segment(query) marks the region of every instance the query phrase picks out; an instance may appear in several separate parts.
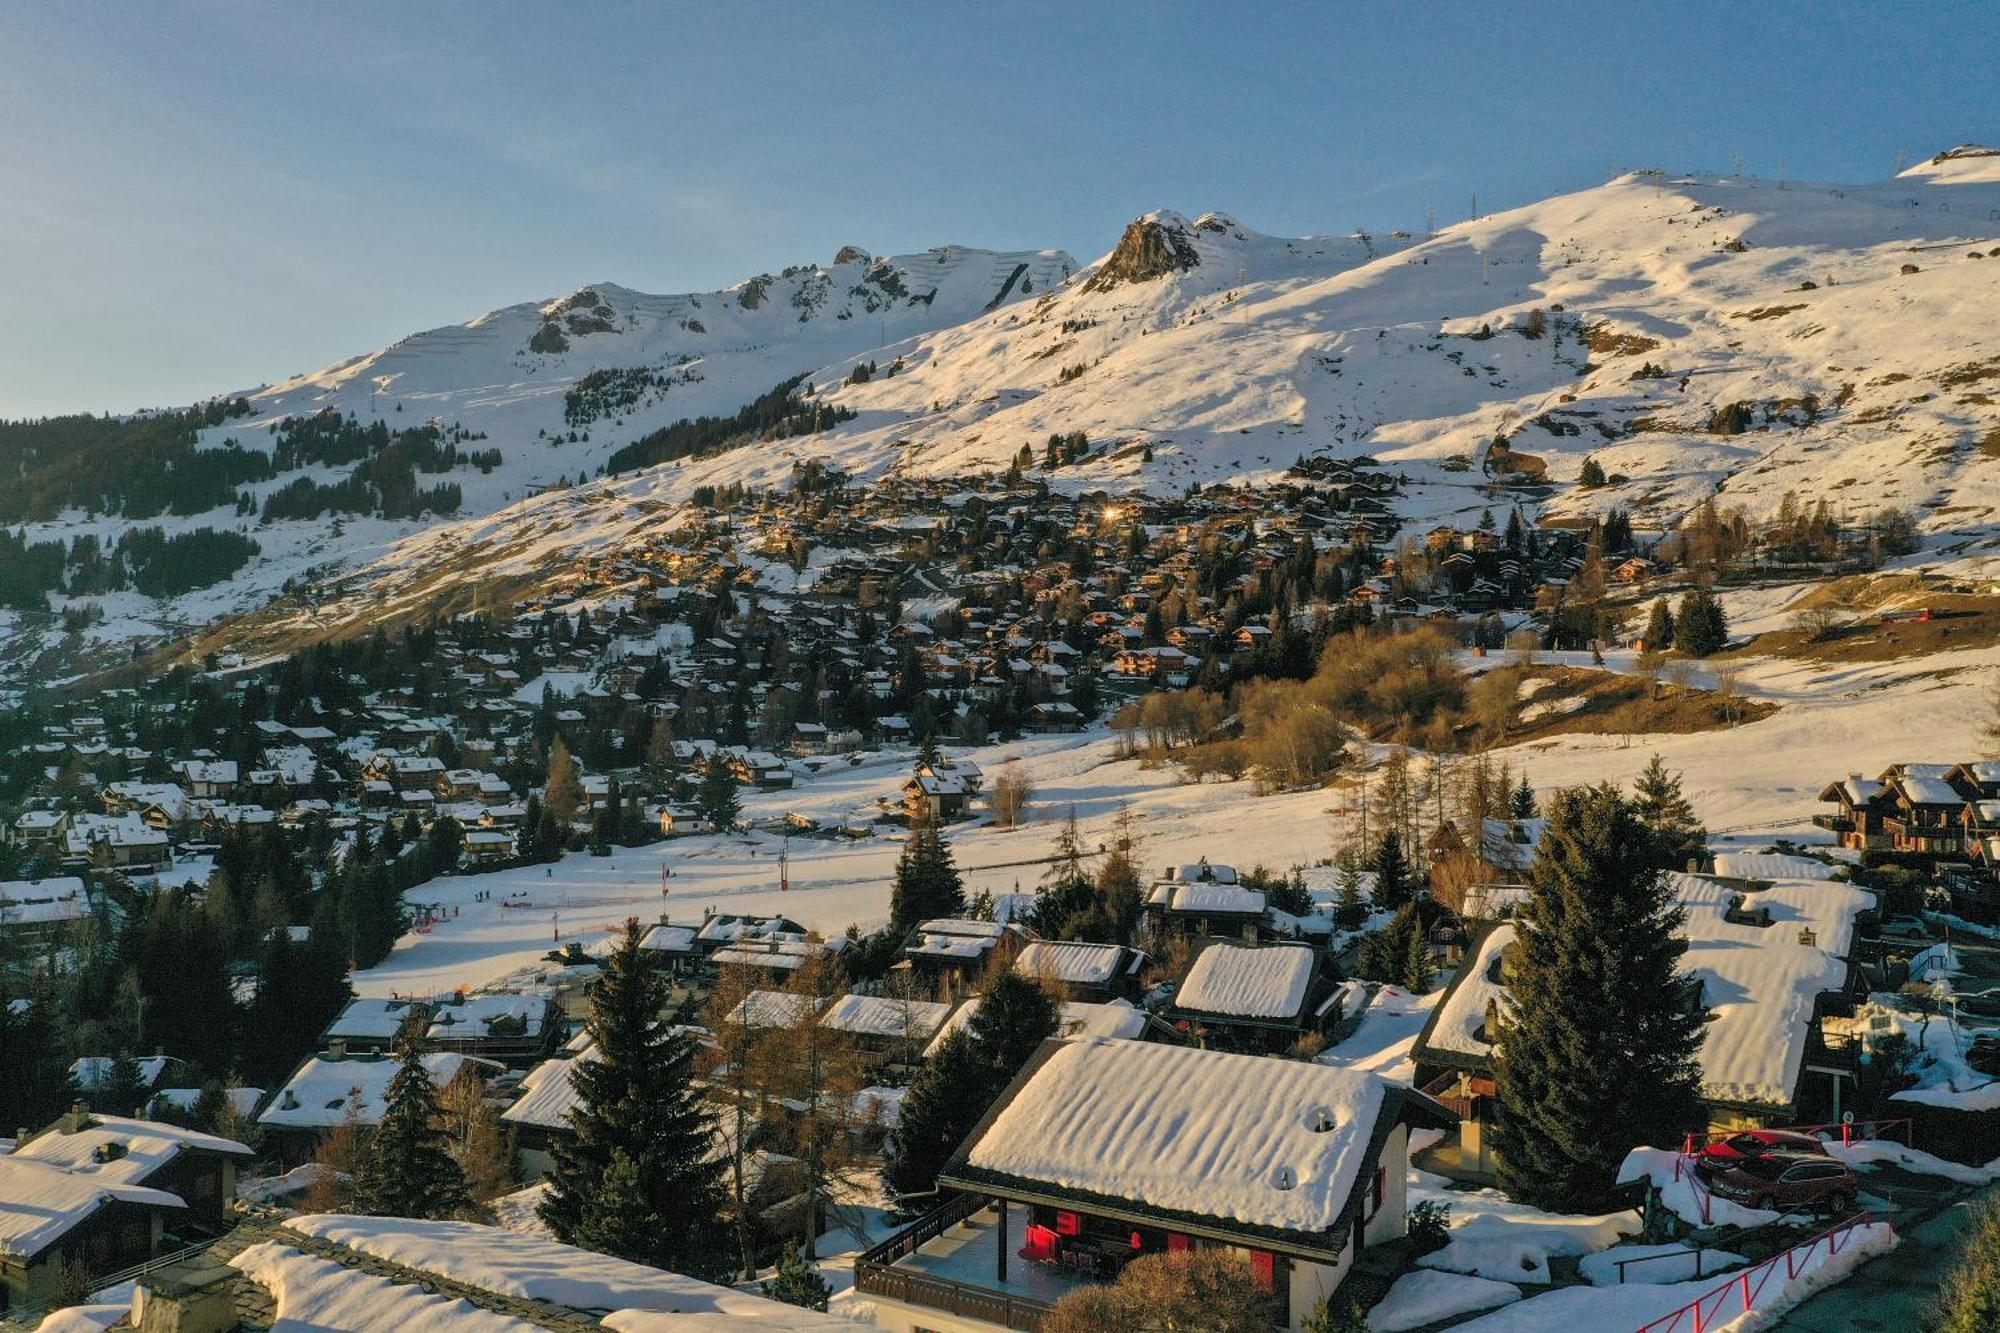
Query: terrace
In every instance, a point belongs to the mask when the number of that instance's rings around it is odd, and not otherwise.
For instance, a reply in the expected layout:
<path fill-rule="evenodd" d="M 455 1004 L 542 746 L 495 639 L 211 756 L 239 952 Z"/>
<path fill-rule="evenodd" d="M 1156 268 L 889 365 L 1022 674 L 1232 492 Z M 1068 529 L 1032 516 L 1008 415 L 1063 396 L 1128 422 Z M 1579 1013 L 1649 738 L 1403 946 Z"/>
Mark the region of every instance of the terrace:
<path fill-rule="evenodd" d="M 1090 1279 L 1070 1268 L 1020 1258 L 1028 1223 L 1025 1209 L 966 1194 L 859 1257 L 855 1262 L 855 1289 L 879 1298 L 1033 1333 L 1054 1303 Z"/>

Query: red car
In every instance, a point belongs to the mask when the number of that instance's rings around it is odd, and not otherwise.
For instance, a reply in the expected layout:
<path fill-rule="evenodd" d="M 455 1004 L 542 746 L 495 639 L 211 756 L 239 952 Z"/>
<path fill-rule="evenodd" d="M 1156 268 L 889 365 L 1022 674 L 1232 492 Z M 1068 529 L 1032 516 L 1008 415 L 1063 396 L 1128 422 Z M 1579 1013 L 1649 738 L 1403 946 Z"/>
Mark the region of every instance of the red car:
<path fill-rule="evenodd" d="M 1795 1153 L 1777 1152 L 1731 1164 L 1710 1177 L 1710 1190 L 1717 1197 L 1758 1209 L 1784 1212 L 1805 1209 L 1843 1215 L 1853 1212 L 1858 1194 L 1858 1179 L 1848 1164 L 1821 1153 Z"/>
<path fill-rule="evenodd" d="M 1822 1141 L 1811 1135 L 1795 1131 L 1772 1129 L 1751 1129 L 1709 1142 L 1703 1149 L 1696 1163 L 1696 1171 L 1706 1180 L 1733 1166 L 1778 1152 L 1825 1156 L 1826 1151 Z"/>

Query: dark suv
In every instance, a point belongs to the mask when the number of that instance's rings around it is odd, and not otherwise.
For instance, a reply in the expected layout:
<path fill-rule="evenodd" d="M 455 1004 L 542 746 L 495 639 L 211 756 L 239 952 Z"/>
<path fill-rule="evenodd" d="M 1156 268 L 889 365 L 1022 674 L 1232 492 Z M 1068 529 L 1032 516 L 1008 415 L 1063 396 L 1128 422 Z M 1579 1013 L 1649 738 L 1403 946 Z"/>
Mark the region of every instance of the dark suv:
<path fill-rule="evenodd" d="M 1842 1214 L 1853 1211 L 1858 1193 L 1858 1179 L 1848 1164 L 1827 1156 L 1807 1153 L 1775 1152 L 1722 1166 L 1707 1177 L 1713 1195 L 1756 1209 L 1776 1211 L 1808 1210 Z"/>

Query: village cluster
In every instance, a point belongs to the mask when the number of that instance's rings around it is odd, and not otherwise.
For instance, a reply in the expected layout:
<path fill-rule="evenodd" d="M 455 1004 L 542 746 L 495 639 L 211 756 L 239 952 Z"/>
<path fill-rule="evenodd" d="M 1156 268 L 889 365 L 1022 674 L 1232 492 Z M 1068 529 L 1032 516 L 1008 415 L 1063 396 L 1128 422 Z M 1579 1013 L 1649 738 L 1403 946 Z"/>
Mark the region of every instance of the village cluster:
<path fill-rule="evenodd" d="M 159 1327 L 220 1327 L 228 1310 L 301 1317 L 308 1285 L 336 1277 L 395 1307 L 441 1288 L 490 1318 L 565 1328 L 654 1308 L 784 1327 L 985 1330 L 1121 1326 L 1120 1301 L 1148 1301 L 1148 1258 L 1197 1253 L 1266 1325 L 1303 1330 L 1409 1329 L 1570 1290 L 1623 1289 L 1634 1263 L 1660 1288 L 1767 1261 L 1794 1273 L 1889 1243 L 1858 1203 L 1881 1152 L 1976 1161 L 1995 1110 L 1961 1078 L 1993 1067 L 1992 1043 L 1931 1035 L 1956 958 L 1937 930 L 2000 927 L 2000 766 L 1907 764 L 1826 787 L 1828 847 L 1714 847 L 1657 761 L 1632 791 L 1549 794 L 1475 755 L 1425 793 L 1400 750 L 1373 777 L 1374 830 L 1307 866 L 1245 866 L 1239 853 L 1148 869 L 1138 823 L 1089 848 L 1069 818 L 1015 893 L 968 892 L 952 860 L 955 829 L 1024 824 L 1035 792 L 1014 762 L 983 768 L 966 751 L 995 739 L 1142 727 L 1147 696 L 1311 676 L 1334 634 L 1429 629 L 1482 655 L 1523 632 L 1581 648 L 1617 636 L 1638 589 L 1675 585 L 1620 522 L 1530 530 L 1517 515 L 1395 539 L 1394 478 L 1365 462 L 1301 462 L 1279 486 L 1109 500 L 1020 481 L 894 482 L 861 493 L 818 471 L 782 495 L 714 494 L 682 524 L 496 606 L 248 663 L 228 654 L 79 697 L 24 695 L 0 732 L 11 792 L 0 853 L 0 969 L 13 1137 L 0 1161 L 0 1285 L 18 1321 L 134 1278 Z M 835 934 L 773 912 L 635 910 L 627 931 L 565 939 L 558 914 L 537 964 L 441 991 L 356 995 L 349 982 L 467 909 L 543 911 L 531 888 L 596 859 L 647 854 L 665 898 L 682 848 L 736 837 L 900 845 L 884 928 Z M 874 765 L 886 774 L 870 805 L 833 821 L 745 795 L 804 789 Z M 1568 1021 L 1586 1052 L 1645 1042 L 1622 1103 L 1597 1072 L 1534 1066 Z M 1563 966 L 1613 950 L 1632 967 L 1637 991 L 1592 1010 Z M 1628 1131 L 1590 1146 L 1548 1128 L 1553 1088 Z M 1564 893 L 1625 895 L 1627 937 L 1559 914 Z M 1535 956 L 1522 925 L 1589 942 L 1559 959 Z M 482 1253 L 578 1278 L 544 1289 Z"/>

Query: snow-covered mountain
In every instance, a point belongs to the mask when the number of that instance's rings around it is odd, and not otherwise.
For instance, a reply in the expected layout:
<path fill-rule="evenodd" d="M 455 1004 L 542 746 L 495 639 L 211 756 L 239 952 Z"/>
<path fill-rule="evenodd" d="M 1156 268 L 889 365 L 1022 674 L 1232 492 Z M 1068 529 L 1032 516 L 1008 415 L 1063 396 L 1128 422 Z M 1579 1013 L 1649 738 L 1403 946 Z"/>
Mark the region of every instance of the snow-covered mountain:
<path fill-rule="evenodd" d="M 847 250 L 832 267 L 799 269 L 700 296 L 650 297 L 602 284 L 553 302 L 510 307 L 252 395 L 253 416 L 210 433 L 253 441 L 260 423 L 328 407 L 397 424 L 434 417 L 482 433 L 506 460 L 488 476 L 468 478 L 463 516 L 420 528 L 366 520 L 314 525 L 297 543 L 259 527 L 270 561 L 247 571 L 203 607 L 251 603 L 309 564 L 361 570 L 356 587 L 393 587 L 536 567 L 664 521 L 697 486 L 726 482 L 783 485 L 798 461 L 818 457 L 862 478 L 994 472 L 1054 434 L 1088 436 L 1088 456 L 1049 475 L 1058 487 L 1182 489 L 1191 482 L 1273 479 L 1301 455 L 1368 453 L 1408 477 L 1405 516 L 1423 523 L 1515 503 L 1559 517 L 1625 504 L 1640 526 L 1669 526 L 1705 497 L 1769 513 L 1788 490 L 1858 515 L 1890 504 L 1915 510 L 1932 559 L 1977 566 L 1996 549 L 2000 475 L 2000 153 L 1967 145 L 1876 184 L 1839 185 L 1643 172 L 1425 235 L 1271 238 L 1221 214 L 1152 213 L 1132 223 L 1109 254 L 1081 273 L 1059 252 L 1001 255 L 953 248 L 880 262 Z M 595 472 L 619 447 L 672 420 L 728 412 L 806 369 L 812 394 L 854 416 L 827 432 L 762 442 L 544 494 L 541 486 Z M 580 421 L 571 399 L 587 374 L 643 369 L 628 383 Z M 1534 471 L 1542 484 L 1498 494 L 1491 486 L 1502 467 Z M 1587 492 L 1574 483 L 1591 456 L 1613 480 Z M 901 362 L 895 375 L 853 376 L 856 364 Z"/>

